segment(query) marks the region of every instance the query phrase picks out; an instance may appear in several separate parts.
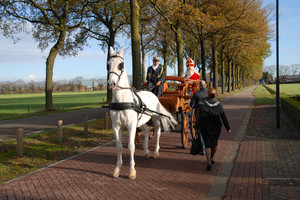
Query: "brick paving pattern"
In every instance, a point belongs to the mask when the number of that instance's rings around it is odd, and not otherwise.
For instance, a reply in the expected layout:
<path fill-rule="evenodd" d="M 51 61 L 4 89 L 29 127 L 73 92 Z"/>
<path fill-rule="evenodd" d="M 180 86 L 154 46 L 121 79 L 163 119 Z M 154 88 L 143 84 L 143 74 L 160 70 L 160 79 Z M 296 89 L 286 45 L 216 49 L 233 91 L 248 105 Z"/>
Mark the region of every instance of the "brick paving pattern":
<path fill-rule="evenodd" d="M 262 199 L 262 173 L 261 168 L 262 170 L 261 159 L 261 143 L 259 138 L 253 137 L 249 137 L 245 136 L 241 144 L 237 158 L 235 162 L 234 166 L 224 199 Z"/>
<path fill-rule="evenodd" d="M 128 180 L 129 160 L 126 137 L 124 140 L 123 159 L 124 164 L 119 178 L 113 178 L 112 173 L 115 167 L 116 161 L 115 143 L 112 142 L 28 175 L 0 185 L 0 199 L 81 199 L 176 199 L 299 199 L 300 193 L 300 170 L 299 166 L 300 156 L 300 142 L 297 128 L 291 127 L 289 119 L 283 115 L 283 128 L 279 130 L 272 129 L 274 121 L 274 107 L 254 107 L 247 130 L 247 136 L 245 132 L 254 98 L 252 95 L 253 87 L 234 95 L 224 98 L 221 102 L 224 107 L 232 129 L 232 134 L 228 135 L 224 129 L 221 134 L 215 159 L 216 163 L 211 171 L 206 171 L 206 161 L 205 156 L 193 156 L 189 154 L 189 149 L 181 149 L 180 133 L 176 132 L 162 134 L 160 145 L 160 158 L 146 160 L 143 154 L 142 138 L 136 148 L 135 157 L 137 176 L 135 180 Z M 150 140 L 149 147 L 153 154 L 154 146 L 154 140 Z M 262 115 L 265 120 L 257 118 Z M 254 124 L 254 118 L 258 120 Z"/>
<path fill-rule="evenodd" d="M 129 169 L 129 159 L 127 147 L 123 151 L 124 164 L 119 178 L 113 178 L 111 175 L 115 166 L 116 158 L 115 147 L 113 143 L 100 147 L 81 155 L 47 168 L 4 185 L 0 187 L 0 199 L 173 199 L 195 199 L 204 197 L 208 190 L 210 185 L 213 181 L 217 169 L 219 164 L 216 164 L 216 168 L 209 173 L 206 169 L 206 162 L 204 156 L 193 156 L 189 154 L 189 149 L 182 149 L 180 146 L 180 133 L 168 133 L 161 136 L 161 147 L 159 159 L 153 159 L 145 160 L 143 153 L 142 144 L 138 145 L 135 156 L 137 175 L 136 180 L 131 180 L 127 178 Z M 154 140 L 150 140 L 150 145 L 153 153 Z M 226 151 L 226 147 L 220 145 L 220 151 Z M 215 159 L 218 163 L 218 158 Z"/>
<path fill-rule="evenodd" d="M 252 111 L 247 130 L 247 134 L 252 136 L 244 136 L 243 140 L 241 143 L 238 156 L 236 160 L 224 199 L 262 199 L 266 200 L 299 199 L 300 195 L 300 153 L 300 136 L 299 127 L 297 127 L 285 112 L 281 109 L 281 129 L 276 128 L 275 120 L 276 110 L 274 106 L 255 106 Z M 253 162 L 256 162 L 255 172 L 256 170 L 255 183 L 256 187 L 255 192 L 255 196 L 252 195 L 253 190 L 249 193 L 249 189 L 253 188 L 253 177 L 245 170 L 248 168 L 253 169 L 252 173 L 254 174 L 254 169 Z M 252 154 L 246 153 L 245 149 L 251 147 Z M 247 168 L 244 166 L 243 158 L 245 161 L 249 160 Z M 254 141 L 250 143 L 249 141 Z"/>
<path fill-rule="evenodd" d="M 119 178 L 113 178 L 112 173 L 115 167 L 116 159 L 115 143 L 113 142 L 49 167 L 0 186 L 0 199 L 173 199 L 205 199 L 206 195 L 213 184 L 217 173 L 222 171 L 222 162 L 228 151 L 232 150 L 232 141 L 241 125 L 241 121 L 249 110 L 253 97 L 250 100 L 242 96 L 243 92 L 239 95 L 234 95 L 224 99 L 222 103 L 225 109 L 229 119 L 233 133 L 229 135 L 222 132 L 219 140 L 218 151 L 215 157 L 216 163 L 211 171 L 206 171 L 206 160 L 205 156 L 193 156 L 189 154 L 189 149 L 181 149 L 180 133 L 163 133 L 161 137 L 160 146 L 160 155 L 159 159 L 153 159 L 146 160 L 143 155 L 142 140 L 136 148 L 135 157 L 137 177 L 134 181 L 127 178 L 129 169 L 129 159 L 126 138 L 124 142 L 123 158 L 124 164 Z M 149 147 L 153 153 L 154 145 L 154 140 L 150 140 Z"/>

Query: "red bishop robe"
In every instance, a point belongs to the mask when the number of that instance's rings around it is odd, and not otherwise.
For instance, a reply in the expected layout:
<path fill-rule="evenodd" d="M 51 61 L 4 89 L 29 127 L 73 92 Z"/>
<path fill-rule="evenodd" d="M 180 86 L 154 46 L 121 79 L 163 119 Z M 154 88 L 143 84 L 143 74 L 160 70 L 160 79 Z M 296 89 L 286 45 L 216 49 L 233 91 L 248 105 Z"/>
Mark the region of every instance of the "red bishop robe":
<path fill-rule="evenodd" d="M 188 81 L 195 80 L 199 80 L 200 79 L 200 75 L 196 72 L 194 72 L 194 74 L 187 79 L 185 80 Z M 194 95 L 194 91 L 195 93 L 197 89 L 197 85 L 196 85 L 192 87 L 192 92 Z"/>
<path fill-rule="evenodd" d="M 196 72 L 193 72 L 195 73 L 186 80 L 199 80 L 200 79 L 200 75 Z M 186 76 L 185 75 L 185 77 L 186 77 Z"/>

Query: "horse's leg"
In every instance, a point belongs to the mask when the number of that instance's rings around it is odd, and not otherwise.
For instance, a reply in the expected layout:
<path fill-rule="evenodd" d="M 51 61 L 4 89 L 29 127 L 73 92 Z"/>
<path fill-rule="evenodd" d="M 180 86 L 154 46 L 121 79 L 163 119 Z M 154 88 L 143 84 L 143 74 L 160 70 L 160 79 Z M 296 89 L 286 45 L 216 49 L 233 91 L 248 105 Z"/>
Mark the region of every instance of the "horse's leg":
<path fill-rule="evenodd" d="M 122 142 L 122 130 L 119 126 L 119 128 L 114 128 L 115 137 L 116 141 L 117 158 L 117 162 L 116 167 L 114 170 L 113 177 L 117 177 L 119 176 L 121 167 L 123 163 L 122 158 L 122 151 L 123 147 Z"/>
<path fill-rule="evenodd" d="M 136 177 L 136 171 L 134 167 L 135 166 L 134 155 L 135 150 L 135 146 L 134 142 L 135 138 L 136 127 L 134 126 L 135 127 L 130 127 L 128 128 L 129 134 L 128 148 L 130 153 L 130 166 L 129 175 L 129 179 L 135 179 Z"/>
<path fill-rule="evenodd" d="M 155 129 L 156 143 L 154 154 L 154 158 L 158 158 L 159 156 L 159 150 L 160 148 L 159 143 L 161 132 L 161 124 L 159 119 L 155 119 L 154 122 Z"/>
<path fill-rule="evenodd" d="M 150 152 L 148 148 L 149 134 L 149 127 L 148 129 L 147 125 L 145 125 L 139 128 L 143 131 L 144 135 L 144 144 L 143 146 L 144 150 L 144 154 L 147 160 L 148 159 L 152 156 L 151 155 Z"/>

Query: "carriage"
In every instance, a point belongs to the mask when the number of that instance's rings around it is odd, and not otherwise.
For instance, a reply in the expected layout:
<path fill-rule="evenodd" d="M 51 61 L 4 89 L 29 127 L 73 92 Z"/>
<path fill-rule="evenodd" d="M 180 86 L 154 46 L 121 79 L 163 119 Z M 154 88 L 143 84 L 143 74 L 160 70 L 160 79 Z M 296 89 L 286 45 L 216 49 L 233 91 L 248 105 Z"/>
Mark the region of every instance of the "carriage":
<path fill-rule="evenodd" d="M 195 123 L 196 119 L 195 114 L 195 110 L 190 105 L 190 101 L 192 96 L 195 91 L 199 90 L 199 84 L 200 80 L 192 81 L 186 81 L 184 77 L 176 76 L 166 76 L 164 84 L 164 91 L 163 96 L 159 98 L 160 103 L 171 113 L 176 115 L 178 121 L 180 126 L 175 129 L 181 133 L 181 143 L 183 148 L 186 148 L 188 143 L 188 134 L 190 133 L 193 139 L 195 136 L 195 131 L 193 127 Z"/>
<path fill-rule="evenodd" d="M 192 97 L 194 92 L 200 89 L 199 84 L 200 80 L 191 81 L 184 78 L 186 77 L 176 76 L 166 76 L 165 78 L 163 95 L 159 99 L 160 102 L 171 114 L 176 115 L 177 121 L 179 122 L 177 127 L 175 131 L 181 132 L 181 143 L 183 148 L 187 148 L 188 144 L 189 132 L 192 138 L 196 138 L 196 132 L 193 127 L 196 121 L 195 110 L 190 105 L 190 101 Z M 137 132 L 136 135 L 135 144 L 138 144 L 141 132 Z M 150 127 L 150 131 L 154 131 L 154 127 Z M 150 138 L 153 138 L 154 135 L 150 135 Z M 143 84 L 146 86 L 147 82 Z"/>
<path fill-rule="evenodd" d="M 146 124 L 151 118 L 155 129 L 156 141 L 153 158 L 159 158 L 159 139 L 161 134 L 161 130 L 169 131 L 170 127 L 174 128 L 178 123 L 172 114 L 180 115 L 182 123 L 181 129 L 182 141 L 182 146 L 186 148 L 188 140 L 188 133 L 191 132 L 194 136 L 193 124 L 195 120 L 195 116 L 194 111 L 190 108 L 189 104 L 193 88 L 197 88 L 199 82 L 186 82 L 184 78 L 180 77 L 166 77 L 166 82 L 164 83 L 165 89 L 163 96 L 159 100 L 153 93 L 146 91 L 137 91 L 129 85 L 128 77 L 124 66 L 123 47 L 119 52 L 115 52 L 111 46 L 110 48 L 110 58 L 108 61 L 108 85 L 113 91 L 113 98 L 109 108 L 112 121 L 112 125 L 116 139 L 117 159 L 116 167 L 113 173 L 113 177 L 119 177 L 122 165 L 123 165 L 122 154 L 123 145 L 122 140 L 123 132 L 122 128 L 126 127 L 128 131 L 128 145 L 130 161 L 129 176 L 130 179 L 135 179 L 136 175 L 135 164 L 134 160 L 135 142 L 137 131 L 137 127 L 145 133 L 144 142 L 144 154 L 147 159 L 151 157 L 151 154 L 148 147 L 149 133 L 149 128 Z"/>

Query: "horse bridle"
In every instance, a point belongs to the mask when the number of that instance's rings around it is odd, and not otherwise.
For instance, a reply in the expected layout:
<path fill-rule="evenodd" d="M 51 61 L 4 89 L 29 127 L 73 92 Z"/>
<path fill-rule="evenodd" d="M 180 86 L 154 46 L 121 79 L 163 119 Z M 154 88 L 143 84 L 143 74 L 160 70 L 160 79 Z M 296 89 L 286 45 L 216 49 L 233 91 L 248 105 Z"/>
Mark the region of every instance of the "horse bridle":
<path fill-rule="evenodd" d="M 124 60 L 123 57 L 116 55 L 114 55 L 110 57 L 109 60 L 112 58 L 121 58 L 123 61 L 123 62 L 121 62 L 118 66 L 118 70 L 122 71 L 121 72 L 120 74 L 116 73 L 117 72 L 111 71 L 109 72 L 108 77 L 109 79 L 110 74 L 114 74 L 118 77 L 117 86 L 118 87 L 122 89 L 131 89 L 131 87 L 129 88 L 124 88 L 120 86 L 119 85 L 119 81 L 124 71 L 124 65 Z"/>

